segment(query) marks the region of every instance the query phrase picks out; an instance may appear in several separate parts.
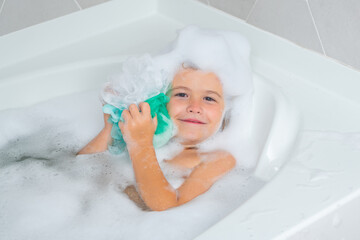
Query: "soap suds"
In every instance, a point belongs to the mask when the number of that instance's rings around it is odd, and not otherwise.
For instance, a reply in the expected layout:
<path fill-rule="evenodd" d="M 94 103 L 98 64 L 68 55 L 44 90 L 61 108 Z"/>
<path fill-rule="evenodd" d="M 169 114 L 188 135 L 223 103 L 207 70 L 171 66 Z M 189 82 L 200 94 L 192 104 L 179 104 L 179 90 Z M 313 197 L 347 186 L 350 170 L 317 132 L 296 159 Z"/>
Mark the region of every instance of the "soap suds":
<path fill-rule="evenodd" d="M 129 60 L 132 64 L 124 65 L 132 70 L 121 76 L 140 78 L 156 77 L 160 83 L 155 85 L 151 95 L 164 90 L 164 81 L 170 82 L 182 63 L 193 65 L 204 71 L 214 72 L 222 81 L 225 95 L 226 110 L 231 118 L 227 127 L 200 146 L 201 150 L 207 151 L 220 148 L 230 151 L 238 161 L 238 165 L 218 181 L 204 194 L 181 206 L 161 212 L 143 212 L 122 192 L 127 186 L 135 183 L 131 162 L 125 152 L 115 156 L 106 152 L 90 155 L 75 156 L 76 152 L 93 138 L 103 128 L 103 116 L 97 91 L 60 97 L 28 108 L 0 111 L 0 239 L 7 239 L 112 239 L 192 239 L 224 217 L 253 195 L 264 183 L 250 175 L 249 169 L 255 167 L 258 151 L 251 141 L 249 124 L 252 107 L 253 90 L 249 60 L 250 47 L 247 41 L 239 34 L 221 31 L 208 31 L 192 26 L 180 31 L 178 37 L 167 50 L 151 58 L 147 56 L 137 65 L 137 60 Z M 182 177 L 188 175 L 188 171 L 176 171 L 162 163 L 162 159 L 169 159 L 180 150 L 176 142 L 157 150 L 156 154 L 166 177 L 176 186 L 181 185 Z M 113 102 L 119 101 L 113 96 L 122 96 L 123 92 L 118 89 L 124 78 L 118 76 L 119 83 L 114 87 L 118 90 L 112 93 L 110 84 L 102 96 L 104 101 Z M 138 83 L 133 79 L 128 90 L 136 96 L 143 94 L 134 86 Z M 138 71 L 145 70 L 148 75 L 137 75 Z M 129 98 L 125 105 L 135 100 Z M 137 97 L 135 101 L 144 101 Z"/>
<path fill-rule="evenodd" d="M 204 231 L 239 206 L 259 189 L 264 183 L 249 175 L 243 168 L 237 167 L 212 186 L 209 191 L 186 204 L 163 212 L 143 212 L 122 192 L 127 185 L 135 184 L 133 169 L 130 161 L 125 154 L 113 156 L 108 153 L 75 156 L 76 152 L 98 133 L 104 124 L 97 92 L 86 93 L 62 97 L 27 108 L 0 112 L 0 132 L 8 131 L 8 142 L 0 146 L 0 213 L 0 239 L 32 239 L 37 240 L 50 239 L 144 239 L 150 237 L 156 239 L 192 239 Z M 181 176 L 189 172 L 180 172 L 161 163 L 164 173 L 171 183 L 175 185 L 181 184 Z M 179 150 L 177 144 L 170 145 L 168 149 L 163 148 L 156 151 L 159 158 L 168 158 Z M 21 129 L 28 129 L 23 133 L 15 131 L 12 136 L 8 127 L 11 122 Z M 53 106 L 57 106 L 57 111 L 52 111 Z"/>

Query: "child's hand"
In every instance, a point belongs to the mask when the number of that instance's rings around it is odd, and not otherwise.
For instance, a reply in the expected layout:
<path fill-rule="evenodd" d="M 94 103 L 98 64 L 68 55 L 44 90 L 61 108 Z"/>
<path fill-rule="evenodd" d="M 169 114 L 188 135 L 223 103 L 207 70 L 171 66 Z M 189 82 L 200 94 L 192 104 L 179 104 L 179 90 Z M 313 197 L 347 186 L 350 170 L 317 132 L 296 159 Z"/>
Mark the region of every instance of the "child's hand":
<path fill-rule="evenodd" d="M 108 114 L 104 113 L 104 129 L 111 129 L 112 128 L 112 124 L 108 122 L 108 120 L 110 116 L 110 114 Z"/>
<path fill-rule="evenodd" d="M 122 115 L 124 122 L 119 122 L 119 127 L 123 135 L 125 141 L 128 147 L 140 145 L 143 146 L 152 146 L 153 142 L 153 137 L 156 130 L 157 124 L 157 115 L 152 120 L 151 116 L 149 103 L 143 102 L 139 104 L 140 112 L 136 104 L 131 104 L 128 110 L 123 110 Z"/>

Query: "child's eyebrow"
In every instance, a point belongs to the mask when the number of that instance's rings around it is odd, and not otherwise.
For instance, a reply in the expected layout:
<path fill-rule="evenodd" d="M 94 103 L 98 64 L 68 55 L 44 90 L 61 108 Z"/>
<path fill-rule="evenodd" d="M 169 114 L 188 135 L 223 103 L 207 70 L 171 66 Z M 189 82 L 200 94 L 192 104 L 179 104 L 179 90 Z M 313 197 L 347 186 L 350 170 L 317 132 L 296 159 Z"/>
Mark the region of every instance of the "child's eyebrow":
<path fill-rule="evenodd" d="M 191 90 L 189 88 L 182 86 L 177 86 L 179 87 L 175 87 L 170 90 L 174 90 L 182 88 L 187 90 Z"/>
<path fill-rule="evenodd" d="M 218 92 L 210 90 L 207 90 L 206 92 L 215 94 L 216 95 L 220 97 L 221 99 L 222 97 Z"/>
<path fill-rule="evenodd" d="M 177 86 L 179 87 L 175 87 L 170 90 L 174 90 L 179 89 L 184 89 L 189 91 L 192 90 L 188 88 L 183 86 Z M 220 97 L 221 99 L 222 97 L 218 92 L 210 90 L 206 90 L 207 93 L 212 93 Z"/>

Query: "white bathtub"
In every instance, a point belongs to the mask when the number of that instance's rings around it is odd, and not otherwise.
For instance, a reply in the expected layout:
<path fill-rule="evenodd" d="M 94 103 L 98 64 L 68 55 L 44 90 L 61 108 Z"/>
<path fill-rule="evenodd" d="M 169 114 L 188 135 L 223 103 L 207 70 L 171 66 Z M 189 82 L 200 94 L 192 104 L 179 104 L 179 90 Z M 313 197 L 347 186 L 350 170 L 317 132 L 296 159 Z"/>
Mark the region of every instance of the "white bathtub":
<path fill-rule="evenodd" d="M 190 24 L 211 28 L 239 31 L 249 39 L 253 48 L 252 56 L 256 93 L 256 106 L 253 129 L 258 142 L 263 148 L 255 174 L 268 182 L 261 190 L 236 210 L 203 233 L 197 239 L 338 239 L 356 239 L 360 231 L 354 223 L 359 222 L 360 210 L 360 162 L 360 152 L 327 138 L 314 143 L 306 156 L 295 154 L 294 147 L 297 134 L 305 130 L 341 132 L 360 132 L 360 73 L 337 63 L 318 54 L 301 48 L 287 41 L 255 28 L 238 19 L 194 1 L 156 0 L 135 0 L 131 1 L 114 1 L 0 37 L 0 109 L 26 106 L 58 96 L 98 88 L 105 77 L 114 70 L 125 56 L 157 51 L 174 38 L 178 29 Z M 303 123 L 300 128 L 299 111 Z"/>

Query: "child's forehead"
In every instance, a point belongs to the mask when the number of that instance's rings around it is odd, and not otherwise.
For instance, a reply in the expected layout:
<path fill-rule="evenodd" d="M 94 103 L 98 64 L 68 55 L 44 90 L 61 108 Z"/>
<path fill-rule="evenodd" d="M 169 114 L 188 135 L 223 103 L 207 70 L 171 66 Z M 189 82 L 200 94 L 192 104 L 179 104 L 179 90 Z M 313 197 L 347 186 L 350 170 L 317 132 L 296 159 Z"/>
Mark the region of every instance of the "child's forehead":
<path fill-rule="evenodd" d="M 172 82 L 173 85 L 180 84 L 188 83 L 201 82 L 207 83 L 211 84 L 211 83 L 215 84 L 222 85 L 222 84 L 220 80 L 215 73 L 211 72 L 205 72 L 200 70 L 192 69 L 180 69 L 175 75 Z"/>
<path fill-rule="evenodd" d="M 215 91 L 219 93 L 219 94 L 223 94 L 223 89 L 221 81 L 219 79 L 215 73 L 211 72 L 204 72 L 200 70 L 188 69 L 182 69 L 176 74 L 172 82 L 172 89 L 177 88 L 187 88 L 190 90 L 214 91 Z"/>

